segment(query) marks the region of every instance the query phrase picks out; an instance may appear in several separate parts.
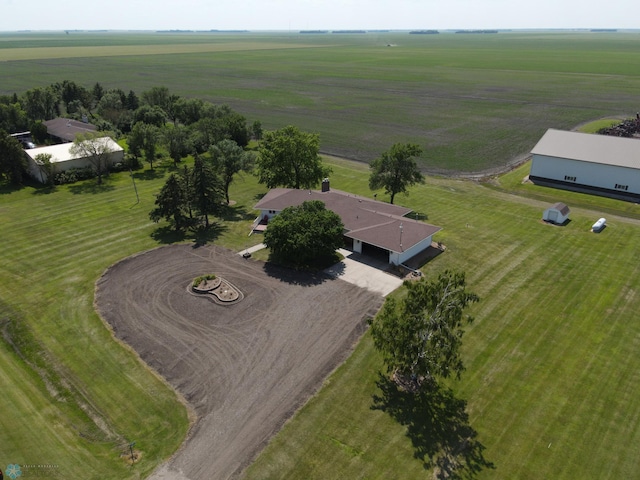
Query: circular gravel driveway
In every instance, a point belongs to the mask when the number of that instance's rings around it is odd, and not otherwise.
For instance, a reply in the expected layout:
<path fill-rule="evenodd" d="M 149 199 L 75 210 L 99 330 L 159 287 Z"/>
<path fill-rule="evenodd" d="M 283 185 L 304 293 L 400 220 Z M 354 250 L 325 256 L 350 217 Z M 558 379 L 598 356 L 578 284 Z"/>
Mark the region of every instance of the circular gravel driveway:
<path fill-rule="evenodd" d="M 206 480 L 236 478 L 288 419 L 322 384 L 327 375 L 346 358 L 366 328 L 366 320 L 377 312 L 384 300 L 381 295 L 322 273 L 314 275 L 277 268 L 216 246 L 175 245 L 160 248 L 128 258 L 109 268 L 97 283 L 96 303 L 99 313 L 112 327 L 115 335 L 136 350 L 144 361 L 163 376 L 190 402 L 198 417 L 183 447 L 152 475 L 153 479 Z M 210 273 L 220 275 L 242 291 L 245 299 L 234 305 L 221 305 L 190 293 L 188 288 L 194 277 Z"/>

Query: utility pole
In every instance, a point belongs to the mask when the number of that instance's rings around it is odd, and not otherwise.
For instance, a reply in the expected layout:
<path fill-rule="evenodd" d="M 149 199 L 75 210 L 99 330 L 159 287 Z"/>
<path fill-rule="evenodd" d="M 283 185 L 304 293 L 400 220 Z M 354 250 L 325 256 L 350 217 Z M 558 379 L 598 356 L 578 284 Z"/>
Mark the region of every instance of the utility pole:
<path fill-rule="evenodd" d="M 137 200 L 137 203 L 139 203 L 139 197 L 135 180 L 132 170 L 130 168 L 130 176 L 131 176 Z"/>

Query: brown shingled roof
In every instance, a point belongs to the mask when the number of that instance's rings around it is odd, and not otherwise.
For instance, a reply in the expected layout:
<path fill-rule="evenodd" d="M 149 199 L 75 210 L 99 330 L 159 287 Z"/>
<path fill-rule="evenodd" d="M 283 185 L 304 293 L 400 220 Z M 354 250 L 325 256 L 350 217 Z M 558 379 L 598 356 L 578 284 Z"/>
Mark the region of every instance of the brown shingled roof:
<path fill-rule="evenodd" d="M 550 207 L 558 211 L 564 216 L 569 215 L 570 211 L 569 207 L 565 204 L 561 202 L 558 202 L 553 205 Z"/>
<path fill-rule="evenodd" d="M 301 205 L 304 201 L 313 200 L 319 200 L 325 203 L 326 208 L 338 214 L 341 218 L 347 232 L 345 236 L 373 245 L 396 252 L 400 252 L 408 249 L 442 228 L 404 217 L 413 210 L 407 208 L 362 197 L 336 190 L 324 192 L 312 190 L 302 190 L 277 188 L 271 190 L 253 207 L 260 210 L 273 210 L 279 212 L 288 206 Z"/>

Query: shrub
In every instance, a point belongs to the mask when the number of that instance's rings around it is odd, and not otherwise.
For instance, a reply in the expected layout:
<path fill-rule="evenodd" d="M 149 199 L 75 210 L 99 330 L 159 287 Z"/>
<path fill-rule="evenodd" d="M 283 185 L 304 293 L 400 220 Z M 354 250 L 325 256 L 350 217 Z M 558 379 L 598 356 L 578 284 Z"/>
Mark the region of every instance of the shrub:
<path fill-rule="evenodd" d="M 208 274 L 206 275 L 200 276 L 194 279 L 193 282 L 193 287 L 197 287 L 201 283 L 208 280 L 213 280 L 217 278 L 215 274 Z"/>
<path fill-rule="evenodd" d="M 59 185 L 74 183 L 78 181 L 90 179 L 96 177 L 95 171 L 90 167 L 86 167 L 82 168 L 73 168 L 63 172 L 56 174 L 54 178 L 54 184 Z"/>

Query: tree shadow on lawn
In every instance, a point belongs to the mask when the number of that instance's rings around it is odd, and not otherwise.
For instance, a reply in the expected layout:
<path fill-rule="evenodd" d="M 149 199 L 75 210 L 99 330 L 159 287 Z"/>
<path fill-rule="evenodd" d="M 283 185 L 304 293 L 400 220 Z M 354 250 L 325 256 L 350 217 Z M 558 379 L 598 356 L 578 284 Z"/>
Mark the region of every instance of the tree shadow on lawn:
<path fill-rule="evenodd" d="M 39 185 L 35 186 L 35 184 L 33 187 L 34 189 L 32 193 L 34 195 L 46 195 L 54 193 L 57 191 L 57 185 Z"/>
<path fill-rule="evenodd" d="M 161 178 L 165 176 L 165 169 L 158 166 L 154 166 L 154 169 L 146 169 L 141 172 L 134 172 L 132 175 L 135 180 L 145 181 L 148 180 L 155 180 Z"/>
<path fill-rule="evenodd" d="M 193 229 L 185 231 L 177 231 L 171 226 L 167 225 L 158 228 L 151 233 L 151 237 L 157 242 L 163 244 L 171 244 L 183 242 L 192 238 L 195 248 L 205 245 L 219 238 L 222 233 L 227 229 L 219 223 L 211 223 L 207 230 L 202 225 Z"/>
<path fill-rule="evenodd" d="M 250 212 L 249 212 L 245 206 L 236 204 L 237 205 L 223 205 L 222 210 L 220 217 L 221 218 L 226 221 L 233 221 L 231 222 L 254 220 L 258 215 Z"/>
<path fill-rule="evenodd" d="M 414 457 L 421 460 L 425 469 L 433 469 L 435 479 L 474 479 L 483 469 L 496 469 L 495 465 L 484 457 L 485 446 L 477 439 L 478 433 L 469 425 L 466 410 L 466 401 L 455 397 L 450 389 L 433 384 L 416 393 L 409 392 L 399 388 L 396 383 L 387 376 L 380 373 L 376 383 L 382 395 L 374 395 L 371 409 L 385 411 L 397 422 L 407 427 L 407 435 L 411 440 L 415 450 Z"/>
<path fill-rule="evenodd" d="M 114 186 L 108 183 L 103 179 L 103 183 L 98 184 L 96 180 L 92 179 L 76 184 L 70 185 L 69 190 L 72 194 L 76 195 L 83 194 L 97 194 L 106 192 L 114 190 L 116 188 Z"/>
<path fill-rule="evenodd" d="M 318 285 L 332 279 L 330 276 L 320 271 L 316 272 L 295 269 L 282 266 L 270 260 L 270 261 L 265 262 L 263 269 L 268 276 L 276 278 L 283 282 L 288 283 L 293 285 L 310 286 Z"/>

